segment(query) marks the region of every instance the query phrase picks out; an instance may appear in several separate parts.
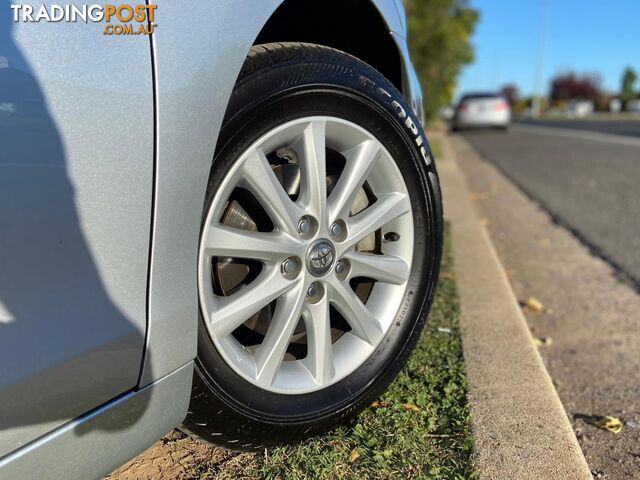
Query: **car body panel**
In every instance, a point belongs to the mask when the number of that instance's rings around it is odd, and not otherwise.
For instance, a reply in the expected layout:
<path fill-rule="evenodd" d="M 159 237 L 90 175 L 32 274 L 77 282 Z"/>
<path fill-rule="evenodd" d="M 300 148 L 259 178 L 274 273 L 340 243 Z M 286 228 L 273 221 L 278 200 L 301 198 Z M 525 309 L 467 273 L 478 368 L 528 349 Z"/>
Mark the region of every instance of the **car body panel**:
<path fill-rule="evenodd" d="M 397 33 L 391 31 L 391 35 L 397 46 L 400 54 L 403 71 L 402 70 L 403 93 L 414 112 L 423 125 L 425 121 L 424 114 L 424 101 L 422 92 L 418 77 L 410 58 L 407 41 L 404 37 Z"/>
<path fill-rule="evenodd" d="M 40 439 L 0 460 L 0 479 L 7 480 L 53 479 L 76 480 L 98 479 L 102 478 L 156 441 L 172 427 L 183 420 L 189 404 L 193 362 L 189 363 L 140 391 L 130 391 L 115 400 L 68 423 Z"/>
<path fill-rule="evenodd" d="M 379 12 L 389 32 L 394 32 L 406 38 L 406 21 L 403 15 L 404 13 L 404 7 L 402 4 L 402 0 L 371 0 Z"/>
<path fill-rule="evenodd" d="M 8 3 L 1 2 L 0 19 L 0 103 L 6 105 L 0 118 L 0 457 L 31 440 L 136 386 L 142 359 L 146 321 L 146 292 L 153 166 L 153 101 L 148 37 L 116 38 L 103 37 L 100 24 L 70 23 L 12 23 Z"/>
<path fill-rule="evenodd" d="M 159 0 L 157 4 L 162 16 L 162 28 L 158 28 L 153 39 L 156 74 L 157 120 L 157 157 L 153 243 L 150 266 L 149 305 L 149 327 L 147 339 L 147 349 L 141 381 L 143 387 L 195 357 L 198 315 L 197 276 L 197 256 L 201 219 L 209 173 L 219 130 L 233 86 L 246 56 L 257 34 L 280 2 L 272 1 L 251 2 L 246 0 L 217 2 Z"/>

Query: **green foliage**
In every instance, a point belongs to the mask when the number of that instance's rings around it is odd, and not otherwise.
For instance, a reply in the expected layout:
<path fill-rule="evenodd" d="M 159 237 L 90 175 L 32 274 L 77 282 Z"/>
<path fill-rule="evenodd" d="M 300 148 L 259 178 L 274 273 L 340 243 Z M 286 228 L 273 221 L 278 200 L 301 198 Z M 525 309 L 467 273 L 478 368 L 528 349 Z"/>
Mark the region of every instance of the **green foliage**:
<path fill-rule="evenodd" d="M 480 14 L 468 5 L 467 0 L 405 0 L 407 16 L 408 37 L 410 52 L 425 95 L 425 114 L 428 119 L 433 118 L 439 108 L 451 102 L 455 87 L 455 81 L 462 67 L 473 60 L 473 48 L 470 42 L 470 37 Z"/>
<path fill-rule="evenodd" d="M 427 325 L 407 365 L 379 400 L 361 414 L 351 427 L 340 427 L 324 436 L 310 439 L 298 446 L 273 449 L 259 459 L 258 477 L 268 479 L 409 479 L 468 479 L 476 476 L 470 458 L 473 446 L 466 395 L 466 381 L 458 321 L 459 311 L 449 243 L 446 235 L 441 277 L 432 309 Z"/>
<path fill-rule="evenodd" d="M 624 72 L 622 77 L 621 86 L 621 93 L 620 95 L 623 102 L 636 98 L 635 85 L 638 78 L 637 74 L 631 67 L 627 67 Z"/>

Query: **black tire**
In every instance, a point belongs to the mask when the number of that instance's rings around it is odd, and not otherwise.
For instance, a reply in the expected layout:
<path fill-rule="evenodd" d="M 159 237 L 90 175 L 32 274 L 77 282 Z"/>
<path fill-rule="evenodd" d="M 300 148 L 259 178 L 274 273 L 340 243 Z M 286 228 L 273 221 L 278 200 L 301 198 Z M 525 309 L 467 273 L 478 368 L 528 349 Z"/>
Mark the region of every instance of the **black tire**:
<path fill-rule="evenodd" d="M 206 440 L 234 449 L 258 449 L 297 441 L 320 433 L 351 418 L 380 395 L 404 365 L 422 330 L 433 298 L 440 264 L 443 231 L 441 201 L 437 175 L 429 146 L 417 119 L 400 93 L 379 73 L 365 63 L 340 51 L 312 44 L 286 43 L 254 46 L 247 57 L 230 100 L 212 165 L 205 211 L 224 175 L 241 153 L 257 138 L 277 125 L 297 117 L 312 115 L 330 115 L 345 118 L 373 132 L 395 158 L 407 184 L 414 215 L 415 244 L 412 269 L 402 308 L 384 339 L 364 365 L 342 380 L 317 392 L 298 395 L 277 394 L 260 389 L 241 378 L 228 366 L 216 350 L 200 320 L 198 350 L 191 405 L 184 425 L 187 430 Z"/>

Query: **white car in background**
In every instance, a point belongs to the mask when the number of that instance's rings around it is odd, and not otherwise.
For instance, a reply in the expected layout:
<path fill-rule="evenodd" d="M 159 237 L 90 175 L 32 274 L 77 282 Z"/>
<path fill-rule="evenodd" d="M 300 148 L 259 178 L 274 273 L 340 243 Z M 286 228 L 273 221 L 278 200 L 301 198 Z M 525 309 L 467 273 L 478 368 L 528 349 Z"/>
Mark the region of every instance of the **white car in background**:
<path fill-rule="evenodd" d="M 586 117 L 590 115 L 594 112 L 594 102 L 590 100 L 581 100 L 575 99 L 571 101 L 570 100 L 567 115 L 571 118 L 582 118 Z"/>
<path fill-rule="evenodd" d="M 459 130 L 467 128 L 496 128 L 507 129 L 510 123 L 511 117 L 511 109 L 507 100 L 502 94 L 498 93 L 487 92 L 485 93 L 475 93 L 465 94 L 461 99 L 456 109 L 452 122 L 452 130 Z"/>

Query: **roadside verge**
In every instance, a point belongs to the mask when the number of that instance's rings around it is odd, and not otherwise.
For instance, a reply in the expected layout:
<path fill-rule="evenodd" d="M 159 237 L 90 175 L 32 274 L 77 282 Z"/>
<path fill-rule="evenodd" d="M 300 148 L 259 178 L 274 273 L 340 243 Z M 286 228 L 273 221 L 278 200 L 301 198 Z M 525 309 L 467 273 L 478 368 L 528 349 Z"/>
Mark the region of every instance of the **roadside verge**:
<path fill-rule="evenodd" d="M 438 164 L 444 199 L 445 217 L 451 224 L 455 276 L 457 280 L 461 311 L 460 322 L 468 384 L 471 423 L 475 444 L 474 460 L 482 479 L 591 479 L 591 474 L 551 380 L 534 345 L 528 327 L 486 230 L 474 211 L 466 183 L 454 157 L 449 138 L 438 132 L 431 133 L 442 149 Z"/>

